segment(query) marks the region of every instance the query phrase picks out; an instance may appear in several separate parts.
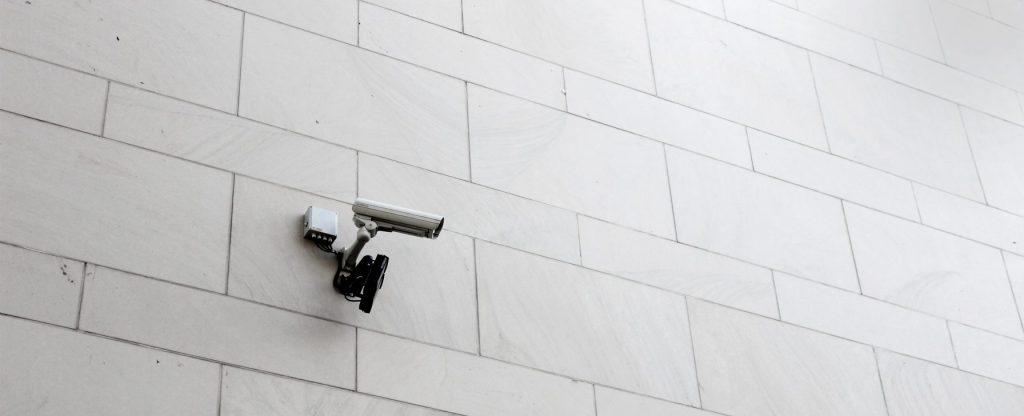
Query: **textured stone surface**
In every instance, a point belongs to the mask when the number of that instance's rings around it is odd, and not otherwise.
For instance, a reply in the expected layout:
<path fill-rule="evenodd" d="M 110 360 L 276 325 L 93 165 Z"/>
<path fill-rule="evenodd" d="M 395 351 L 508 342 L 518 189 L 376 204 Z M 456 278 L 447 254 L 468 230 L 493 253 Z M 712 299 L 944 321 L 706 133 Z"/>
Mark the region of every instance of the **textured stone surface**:
<path fill-rule="evenodd" d="M 375 397 L 286 378 L 230 367 L 224 367 L 220 415 L 226 416 L 281 415 L 310 415 L 337 416 L 353 414 L 368 416 L 442 416 L 448 413 Z"/>
<path fill-rule="evenodd" d="M 360 45 L 364 48 L 432 69 L 467 81 L 503 91 L 556 108 L 565 108 L 565 97 L 561 90 L 564 86 L 561 68 L 551 63 L 474 38 L 364 3 L 360 9 Z"/>
<path fill-rule="evenodd" d="M 230 174 L 6 113 L 0 113 L 0 202 L 0 236 L 6 242 L 206 289 L 219 290 L 225 286 L 232 178 Z"/>
<path fill-rule="evenodd" d="M 355 359 L 355 328 L 259 305 L 219 294 L 196 290 L 103 268 L 99 268 L 86 284 L 80 328 L 87 331 L 234 364 L 346 388 L 354 387 Z"/>
<path fill-rule="evenodd" d="M 100 134 L 103 121 L 103 104 L 106 98 L 107 83 L 103 79 L 87 75 L 10 52 L 0 51 L 0 109 L 94 134 Z"/>
<path fill-rule="evenodd" d="M 842 337 L 951 366 L 956 365 L 945 322 L 941 319 L 858 295 L 775 272 L 775 280 L 782 320 Z"/>
<path fill-rule="evenodd" d="M 489 90 L 475 87 L 469 89 L 473 181 L 532 199 L 633 227 L 649 233 L 665 236 L 673 236 L 668 184 L 665 176 L 663 147 L 655 142 L 581 118 Z M 613 165 L 606 162 L 612 159 L 617 160 Z M 578 151 L 585 147 L 587 152 Z"/>
<path fill-rule="evenodd" d="M 583 266 L 592 268 L 678 293 L 702 298 L 767 316 L 777 317 L 774 289 L 770 270 L 676 242 L 648 235 L 587 217 L 579 217 Z"/>
<path fill-rule="evenodd" d="M 79 297 L 81 292 L 85 270 L 84 263 L 31 251 L 7 245 L 0 244 L 0 313 L 8 314 L 68 327 L 76 327 L 79 307 Z"/>
<path fill-rule="evenodd" d="M 216 364 L 174 354 L 10 317 L 0 316 L 0 405 L 0 413 L 7 415 L 43 416 L 76 414 L 129 415 L 182 415 L 217 416 L 219 368 Z"/>
<path fill-rule="evenodd" d="M 240 115 L 359 150 L 366 151 L 454 176 L 467 177 L 468 168 L 465 85 L 460 81 L 344 44 L 258 18 L 247 18 L 239 108 Z M 345 160 L 334 160 L 334 164 L 343 165 Z"/>
<path fill-rule="evenodd" d="M 876 75 L 827 58 L 811 56 L 832 153 L 850 159 L 976 200 L 983 200 L 981 187 L 972 163 L 969 145 L 963 129 L 959 122 L 960 116 L 955 104 L 896 83 Z"/>
<path fill-rule="evenodd" d="M 941 416 L 986 415 L 1011 416 L 1017 414 L 1024 405 L 1024 388 L 1000 382 L 976 375 L 958 371 L 954 369 L 888 352 L 878 352 L 878 364 L 889 410 L 891 416 Z"/>
<path fill-rule="evenodd" d="M 646 36 L 643 4 L 638 1 L 618 1 L 610 2 L 599 0 L 558 1 L 536 0 L 464 0 L 465 33 L 502 45 L 641 90 L 652 91 L 654 86 Z"/>
<path fill-rule="evenodd" d="M 480 307 L 481 351 L 483 355 L 667 399 L 690 404 L 699 404 L 696 381 L 689 349 L 689 332 L 685 301 L 683 297 L 572 266 L 520 252 L 487 244 L 477 246 Z M 649 360 L 644 357 L 662 357 L 658 360 Z M 522 302 L 529 294 L 531 302 Z M 539 294 L 535 288 L 545 288 Z"/>
<path fill-rule="evenodd" d="M 100 0 L 87 2 L 69 1 L 5 1 L 0 4 L 0 47 L 73 68 L 86 73 L 170 95 L 217 109 L 235 112 L 237 101 L 238 75 L 243 13 L 208 1 L 192 0 L 169 2 L 158 0 Z"/>
<path fill-rule="evenodd" d="M 846 210 L 863 293 L 872 297 L 1000 333 L 1018 337 L 1022 335 L 1021 328 L 999 250 L 916 224 L 885 215 L 847 203 Z"/>
<path fill-rule="evenodd" d="M 530 414 L 535 415 L 558 415 L 577 416 L 594 415 L 592 385 L 482 357 L 439 348 L 366 331 L 359 331 L 359 391 L 403 401 L 412 402 L 469 416 Z"/>
<path fill-rule="evenodd" d="M 886 411 L 871 348 L 838 338 L 813 332 L 765 318 L 728 309 L 695 300 L 690 307 L 696 364 L 701 383 L 701 397 L 704 408 L 735 416 L 781 414 L 792 415 L 885 415 Z"/>
<path fill-rule="evenodd" d="M 819 193 L 719 162 L 669 148 L 668 160 L 674 208 L 679 241 L 732 256 L 758 264 L 839 287 L 856 290 L 857 280 L 847 238 L 842 209 L 838 200 Z"/>
<path fill-rule="evenodd" d="M 375 415 L 974 416 L 1020 416 L 1024 402 L 1024 53 L 1024 4 L 1017 0 L 68 0 L 0 0 L 0 415 Z M 339 213 L 339 250 L 354 238 L 350 204 L 362 197 L 445 216 L 444 230 L 436 240 L 380 232 L 364 252 L 390 256 L 388 275 L 369 315 L 331 289 L 337 260 L 300 237 L 301 215 L 311 204 Z"/>
<path fill-rule="evenodd" d="M 346 201 L 355 200 L 356 174 L 356 152 L 309 138 L 147 92 L 115 84 L 111 86 L 104 136 L 120 141 L 185 159 Z"/>
<path fill-rule="evenodd" d="M 664 0 L 646 1 L 654 65 L 659 94 L 669 99 L 824 150 L 827 146 L 815 93 L 814 80 L 808 63 L 806 51 L 739 26 L 734 25 Z M 704 59 L 692 59 L 699 55 Z"/>

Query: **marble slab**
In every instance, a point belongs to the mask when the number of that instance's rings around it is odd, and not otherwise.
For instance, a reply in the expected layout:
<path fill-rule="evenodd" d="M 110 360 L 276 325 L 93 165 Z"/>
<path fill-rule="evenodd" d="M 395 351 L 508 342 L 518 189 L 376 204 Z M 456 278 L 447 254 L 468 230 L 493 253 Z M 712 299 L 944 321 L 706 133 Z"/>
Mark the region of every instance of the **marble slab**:
<path fill-rule="evenodd" d="M 239 67 L 241 48 L 243 13 L 210 1 L 200 0 L 166 1 L 160 0 L 97 0 L 86 2 L 12 1 L 0 2 L 0 47 L 101 77 L 153 91 L 224 111 L 234 112 L 237 108 Z"/>
<path fill-rule="evenodd" d="M 864 295 L 1010 336 L 1021 337 L 1022 332 L 999 250 L 911 222 L 847 203 L 846 210 L 852 244 Z"/>
<path fill-rule="evenodd" d="M 673 237 L 673 221 L 663 149 L 660 143 L 553 109 L 480 87 L 471 86 L 469 90 L 471 154 L 473 182 L 662 236 Z"/>
<path fill-rule="evenodd" d="M 100 134 L 102 128 L 104 107 L 107 91 L 107 82 L 102 79 L 88 75 L 6 51 L 0 51 L 0 109 L 94 134 Z"/>
<path fill-rule="evenodd" d="M 343 201 L 355 200 L 356 176 L 356 152 L 255 122 L 118 84 L 111 85 L 105 128 L 105 137 L 222 169 L 304 190 Z"/>
<path fill-rule="evenodd" d="M 584 380 L 682 403 L 699 405 L 684 297 L 610 276 L 510 249 L 485 243 L 477 243 L 477 260 L 479 287 L 481 351 L 482 355 Z"/>
<path fill-rule="evenodd" d="M 448 175 L 467 178 L 469 170 L 465 88 L 464 82 L 343 43 L 321 37 L 271 21 L 251 16 L 246 19 L 246 37 L 240 86 L 239 112 L 241 116 L 359 150 L 408 163 Z"/>
<path fill-rule="evenodd" d="M 838 199 L 757 173 L 679 150 L 668 149 L 669 173 L 679 241 L 688 244 L 748 261 L 760 265 L 849 290 L 857 290 L 857 278 L 846 234 L 842 208 Z"/>
<path fill-rule="evenodd" d="M 77 325 L 80 297 L 86 265 L 80 262 L 36 252 L 0 243 L 0 313 L 22 317 L 72 328 Z"/>
<path fill-rule="evenodd" d="M 876 75 L 824 57 L 812 55 L 813 66 L 832 153 L 922 183 L 979 201 L 983 200 L 982 189 L 972 162 L 970 148 L 961 122 L 958 106 L 948 101 L 891 81 Z"/>
<path fill-rule="evenodd" d="M 406 402 L 415 403 L 468 416 L 507 416 L 518 415 L 559 416 L 594 416 L 593 385 L 478 356 L 426 345 L 368 331 L 359 331 L 358 391 Z"/>
<path fill-rule="evenodd" d="M 891 416 L 944 416 L 987 415 L 1010 416 L 1016 415 L 1024 406 L 1024 388 L 1004 383 L 936 364 L 880 350 L 878 354 L 878 364 L 889 410 Z"/>
<path fill-rule="evenodd" d="M 231 174 L 123 144 L 6 113 L 0 113 L 0 194 L 4 209 L 0 209 L 0 240 L 22 246 L 210 290 L 222 290 L 226 281 L 232 179 Z"/>
<path fill-rule="evenodd" d="M 6 415 L 59 416 L 73 414 L 123 416 L 145 415 L 162 416 L 186 415 L 213 416 L 218 415 L 219 365 L 209 362 L 47 325 L 4 316 L 0 316 L 0 399 L 0 413 Z"/>
<path fill-rule="evenodd" d="M 828 149 L 811 70 L 805 50 L 742 27 L 665 0 L 649 0 L 645 2 L 658 96 L 737 122 L 821 149 Z"/>
<path fill-rule="evenodd" d="M 344 388 L 353 388 L 355 384 L 355 328 L 226 296 L 98 267 L 96 273 L 86 283 L 80 327 L 86 331 L 223 362 Z"/>
<path fill-rule="evenodd" d="M 807 416 L 834 415 L 858 415 L 885 416 L 886 410 L 871 347 L 866 346 L 762 317 L 699 301 L 691 301 L 689 306 L 697 368 L 700 377 L 702 408 L 733 416 L 772 415 Z"/>

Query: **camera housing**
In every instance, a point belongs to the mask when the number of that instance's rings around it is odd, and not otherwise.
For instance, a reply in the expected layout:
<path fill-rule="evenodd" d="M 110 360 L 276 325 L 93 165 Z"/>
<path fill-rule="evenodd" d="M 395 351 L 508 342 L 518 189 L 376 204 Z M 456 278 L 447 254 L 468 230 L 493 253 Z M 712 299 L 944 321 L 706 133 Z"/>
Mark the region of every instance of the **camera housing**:
<path fill-rule="evenodd" d="M 338 236 L 337 216 L 335 212 L 311 206 L 306 209 L 303 225 L 303 237 L 314 242 L 319 249 L 334 254 L 339 264 L 332 281 L 335 291 L 344 296 L 346 300 L 360 303 L 359 308 L 366 313 L 370 312 L 377 292 L 382 286 L 389 259 L 386 255 L 378 254 L 374 259 L 367 255 L 357 262 L 360 253 L 365 245 L 380 231 L 400 233 L 432 239 L 438 238 L 444 224 L 443 216 L 360 198 L 356 200 L 353 206 L 353 222 L 358 228 L 355 238 L 348 247 L 338 251 L 334 250 L 332 244 Z"/>
<path fill-rule="evenodd" d="M 366 199 L 358 198 L 353 205 L 354 219 L 357 226 L 362 226 L 368 222 L 376 222 L 378 231 L 397 232 L 432 239 L 437 238 L 443 228 L 444 222 L 443 216 L 410 209 Z"/>

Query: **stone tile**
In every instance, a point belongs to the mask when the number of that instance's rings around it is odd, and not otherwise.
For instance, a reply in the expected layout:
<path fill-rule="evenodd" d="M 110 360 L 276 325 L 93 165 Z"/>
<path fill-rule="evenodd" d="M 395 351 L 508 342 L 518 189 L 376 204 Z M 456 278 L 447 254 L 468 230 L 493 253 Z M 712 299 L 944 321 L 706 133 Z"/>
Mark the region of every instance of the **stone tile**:
<path fill-rule="evenodd" d="M 755 32 L 664 0 L 646 1 L 653 58 L 658 94 L 668 99 L 812 146 L 827 149 L 827 144 L 806 51 Z"/>
<path fill-rule="evenodd" d="M 212 0 L 227 6 L 293 26 L 334 39 L 353 44 L 357 43 L 358 21 L 358 0 L 300 0 L 283 3 L 272 0 Z"/>
<path fill-rule="evenodd" d="M 1021 320 L 1024 321 L 1024 257 L 1012 255 L 1004 252 L 1004 259 L 1011 286 L 1016 298 L 1016 302 Z"/>
<path fill-rule="evenodd" d="M 611 83 L 576 71 L 565 70 L 568 112 L 607 124 L 675 146 L 690 150 L 743 167 L 750 167 L 749 151 L 743 126 L 663 99 Z"/>
<path fill-rule="evenodd" d="M 770 0 L 724 0 L 728 20 L 738 24 L 853 65 L 878 73 L 880 68 L 874 40 L 868 37 L 775 2 Z"/>
<path fill-rule="evenodd" d="M 990 0 L 934 0 L 937 1 L 945 1 L 984 15 L 988 16 L 990 15 L 989 4 Z"/>
<path fill-rule="evenodd" d="M 229 174 L 70 130 L 8 114 L 0 115 L 0 197 L 5 209 L 0 210 L 0 235 L 5 242 L 211 290 L 222 290 L 226 278 L 231 186 L 232 179 Z"/>
<path fill-rule="evenodd" d="M 812 56 L 825 123 L 828 130 L 832 153 L 923 183 L 981 201 L 982 192 L 971 158 L 970 149 L 961 124 L 958 109 L 955 104 L 823 57 Z"/>
<path fill-rule="evenodd" d="M 352 209 L 349 205 L 256 181 L 238 178 L 236 184 L 232 230 L 229 290 L 230 295 L 430 343 L 473 352 L 478 351 L 473 245 L 471 238 L 445 231 L 436 241 L 390 233 L 380 233 L 364 248 L 363 255 L 385 254 L 390 257 L 385 285 L 376 297 L 371 315 L 364 313 L 335 292 L 331 283 L 338 264 L 335 257 L 322 252 L 301 236 L 301 217 L 310 205 L 338 212 L 339 240 L 335 245 L 339 250 L 352 242 L 356 229 L 351 223 Z"/>
<path fill-rule="evenodd" d="M 462 0 L 371 0 L 374 4 L 438 25 L 443 26 L 456 31 L 462 31 Z"/>
<path fill-rule="evenodd" d="M 816 0 L 812 1 L 799 2 L 799 9 L 803 12 L 894 45 L 901 47 L 935 60 L 943 60 L 942 47 L 934 28 L 928 0 L 908 0 L 895 2 L 886 0 L 865 0 L 852 2 L 844 0 Z"/>
<path fill-rule="evenodd" d="M 950 323 L 950 330 L 960 369 L 1018 385 L 1024 387 L 1024 341 L 1011 339 L 955 323 Z"/>
<path fill-rule="evenodd" d="M 886 411 L 871 348 L 866 346 L 771 320 L 699 301 L 690 301 L 690 310 L 697 369 L 700 376 L 702 408 L 735 416 L 781 414 L 793 416 L 844 415 L 885 415 Z"/>
<path fill-rule="evenodd" d="M 886 77 L 942 97 L 1018 123 L 1024 122 L 1024 115 L 1017 101 L 1014 91 L 991 82 L 919 56 L 884 44 L 878 44 L 878 51 Z"/>
<path fill-rule="evenodd" d="M 943 416 L 988 415 L 1009 416 L 1016 415 L 1024 405 L 1024 388 L 1003 383 L 928 362 L 883 351 L 879 351 L 878 358 L 881 378 L 889 410 L 891 416 Z"/>
<path fill-rule="evenodd" d="M 1018 254 L 1024 254 L 1024 218 L 972 201 L 919 185 L 914 185 L 916 196 L 919 206 L 923 223 L 962 236 Z"/>
<path fill-rule="evenodd" d="M 0 50 L 0 109 L 99 135 L 103 120 L 104 103 L 106 99 L 107 84 L 104 80 L 12 53 Z"/>
<path fill-rule="evenodd" d="M 1024 164 L 1019 162 L 1024 159 L 1024 127 L 1002 121 L 969 109 L 962 109 L 963 119 L 971 145 L 974 157 L 988 203 L 995 206 L 1024 216 Z"/>
<path fill-rule="evenodd" d="M 0 413 L 7 415 L 55 416 L 76 414 L 121 416 L 134 415 L 180 415 L 217 416 L 219 365 L 42 324 L 0 316 L 0 375 Z"/>
<path fill-rule="evenodd" d="M 1024 29 L 1024 3 L 1017 0 L 987 0 L 991 9 L 991 15 L 997 20 L 1020 29 Z"/>
<path fill-rule="evenodd" d="M 670 0 L 676 3 L 686 6 L 723 19 L 725 18 L 723 2 L 722 0 Z"/>
<path fill-rule="evenodd" d="M 281 377 L 230 367 L 224 367 L 220 416 L 291 415 L 341 415 L 356 414 L 366 416 L 434 416 L 451 415 L 448 413 L 343 390 Z"/>
<path fill-rule="evenodd" d="M 682 151 L 668 149 L 669 170 L 679 241 L 848 290 L 857 290 L 857 279 L 844 224 L 842 207 L 837 199 L 762 175 Z"/>
<path fill-rule="evenodd" d="M 440 27 L 378 7 L 363 3 L 360 8 L 360 46 L 364 48 L 432 69 L 474 83 L 486 86 L 556 108 L 565 108 L 564 86 L 561 68 L 556 65 L 482 40 Z"/>
<path fill-rule="evenodd" d="M 644 6 L 641 1 L 617 1 L 587 0 L 565 1 L 531 0 L 463 0 L 463 10 L 465 33 L 534 56 L 644 91 L 653 92 L 654 85 L 645 26 Z"/>
<path fill-rule="evenodd" d="M 210 107 L 232 112 L 236 109 L 240 47 L 243 13 L 208 1 L 190 0 L 169 2 L 158 0 L 96 0 L 85 3 L 65 2 L 4 2 L 0 7 L 0 47 L 80 70 L 87 73 L 170 95 Z"/>
<path fill-rule="evenodd" d="M 420 404 L 469 416 L 534 415 L 588 416 L 594 414 L 592 388 L 589 384 L 477 356 L 440 348 L 366 331 L 359 331 L 359 391 L 383 397 Z"/>
<path fill-rule="evenodd" d="M 852 293 L 828 287 L 780 273 L 775 273 L 775 281 L 782 320 L 813 329 L 951 366 L 956 366 L 953 349 L 950 343 L 945 320 L 937 318 Z"/>
<path fill-rule="evenodd" d="M 1018 30 L 956 6 L 937 1 L 933 6 L 935 25 L 941 39 L 947 62 L 952 66 L 972 73 L 1018 91 L 1024 91 L 1024 38 Z"/>
<path fill-rule="evenodd" d="M 75 327 L 77 318 L 84 269 L 84 265 L 80 262 L 35 252 L 0 243 L 0 313 L 12 315 L 68 327 Z"/>
<path fill-rule="evenodd" d="M 362 153 L 359 157 L 359 196 L 371 199 L 443 215 L 446 219 L 445 229 L 572 263 L 579 263 L 578 232 L 575 213 L 470 183 L 368 155 Z"/>
<path fill-rule="evenodd" d="M 778 317 L 773 283 L 770 270 L 696 248 L 645 234 L 586 217 L 579 217 L 582 262 L 584 266 L 682 294 L 693 296 L 767 316 Z"/>
<path fill-rule="evenodd" d="M 751 129 L 748 130 L 751 152 L 756 171 L 844 199 L 853 201 L 912 220 L 917 220 L 918 216 L 911 182 L 884 172 Z"/>
<path fill-rule="evenodd" d="M 914 223 L 899 219 L 851 204 L 846 204 L 846 213 L 862 289 L 865 295 L 910 308 L 1011 336 L 1021 337 L 1022 333 L 998 250 Z"/>
<path fill-rule="evenodd" d="M 697 381 L 691 357 L 685 298 L 610 276 L 491 244 L 477 243 L 477 255 L 481 350 L 482 355 L 677 402 L 698 405 Z"/>
<path fill-rule="evenodd" d="M 353 388 L 355 371 L 355 328 L 272 308 L 214 293 L 192 289 L 104 268 L 99 268 L 86 284 L 80 325 L 83 330 L 224 362 L 345 388 Z"/>
<path fill-rule="evenodd" d="M 715 414 L 694 408 L 630 393 L 601 386 L 595 386 L 597 414 L 603 416 L 630 416 L 634 415 L 657 416 L 715 416 Z"/>
<path fill-rule="evenodd" d="M 293 187 L 344 201 L 353 201 L 355 197 L 356 155 L 354 151 L 237 117 L 114 83 L 111 87 L 107 113 L 105 137 L 223 169 Z"/>
<path fill-rule="evenodd" d="M 491 187 L 663 236 L 673 237 L 671 204 L 664 166 L 663 146 L 659 143 L 552 109 L 472 85 L 469 90 L 472 175 L 474 182 Z"/>
<path fill-rule="evenodd" d="M 311 136 L 458 177 L 468 177 L 468 142 L 466 120 L 465 86 L 463 82 L 376 54 L 252 16 L 246 20 L 246 37 L 241 86 L 240 115 Z"/>

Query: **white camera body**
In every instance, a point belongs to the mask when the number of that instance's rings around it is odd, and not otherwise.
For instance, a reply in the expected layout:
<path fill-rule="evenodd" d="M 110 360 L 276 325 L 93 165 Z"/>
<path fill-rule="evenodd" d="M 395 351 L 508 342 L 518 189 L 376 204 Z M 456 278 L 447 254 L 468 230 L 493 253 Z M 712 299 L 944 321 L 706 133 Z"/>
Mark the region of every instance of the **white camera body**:
<path fill-rule="evenodd" d="M 444 224 L 444 217 L 438 215 L 365 199 L 359 198 L 355 202 L 352 208 L 354 213 L 353 221 L 357 227 L 362 227 L 371 222 L 376 224 L 377 231 L 396 232 L 432 239 L 438 238 Z"/>
<path fill-rule="evenodd" d="M 357 199 L 353 206 L 353 221 L 358 228 L 355 237 L 349 246 L 339 251 L 334 250 L 332 244 L 337 237 L 337 214 L 333 211 L 311 206 L 307 208 L 303 224 L 303 238 L 313 241 L 320 250 L 333 254 L 338 259 L 338 267 L 331 282 L 335 291 L 343 295 L 347 301 L 360 301 L 360 310 L 369 314 L 377 292 L 381 287 L 389 260 L 387 256 L 379 254 L 374 258 L 368 255 L 360 259 L 360 253 L 364 247 L 379 231 L 396 232 L 432 239 L 437 238 L 444 224 L 444 217 L 437 215 L 365 199 Z"/>

